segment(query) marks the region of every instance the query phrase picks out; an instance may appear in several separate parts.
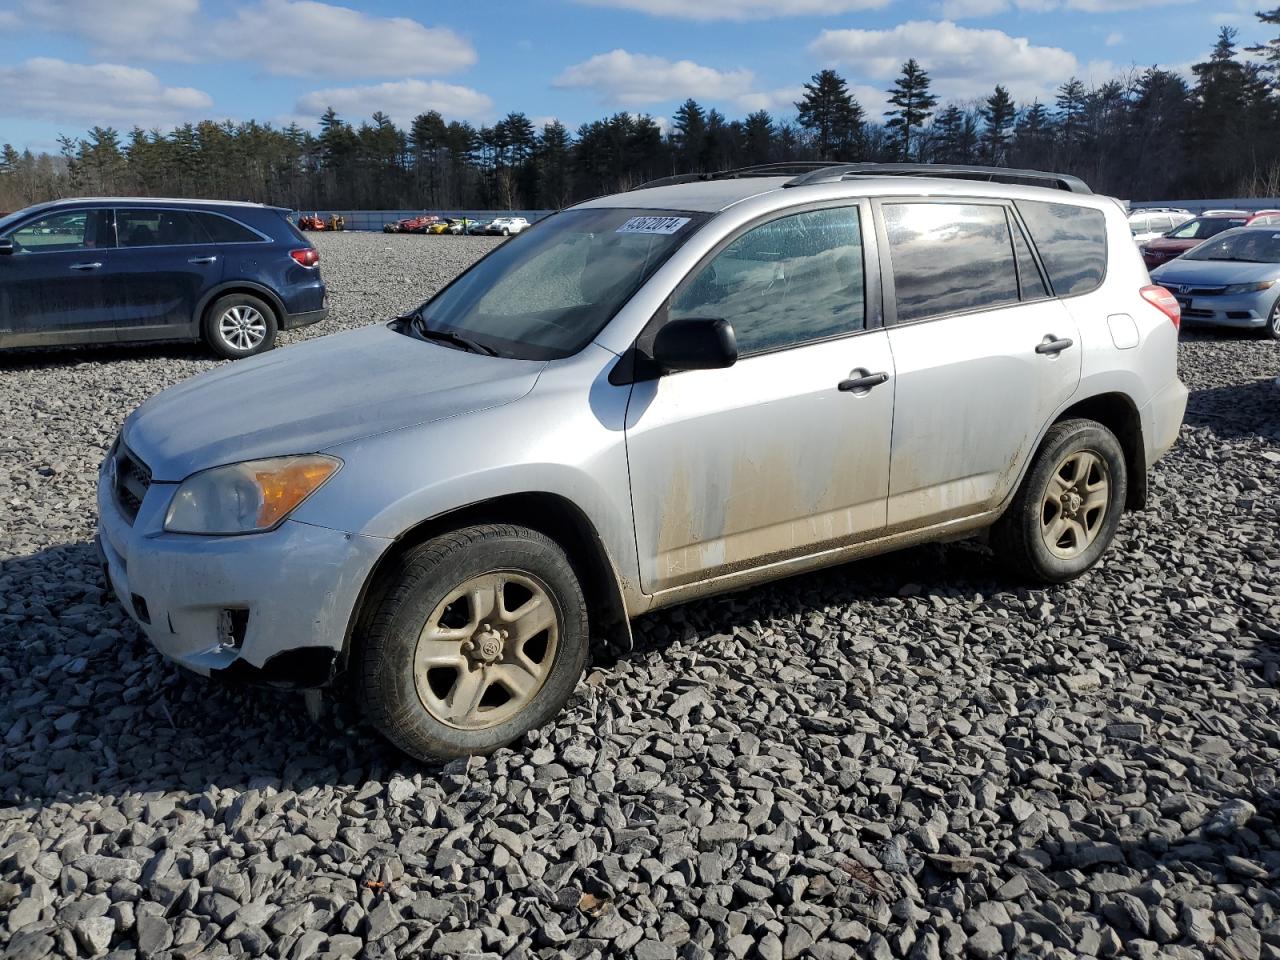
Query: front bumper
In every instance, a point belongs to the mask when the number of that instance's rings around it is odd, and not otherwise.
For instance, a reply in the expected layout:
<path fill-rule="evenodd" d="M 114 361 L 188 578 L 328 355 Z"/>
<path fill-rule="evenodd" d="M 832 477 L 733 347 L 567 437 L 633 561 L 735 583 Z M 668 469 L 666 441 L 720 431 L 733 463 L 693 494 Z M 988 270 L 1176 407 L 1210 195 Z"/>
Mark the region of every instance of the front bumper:
<path fill-rule="evenodd" d="M 343 651 L 349 624 L 367 579 L 389 541 L 289 520 L 271 532 L 230 537 L 209 537 L 164 533 L 162 522 L 178 484 L 156 482 L 148 488 L 132 525 L 117 503 L 111 469 L 104 469 L 98 478 L 98 542 L 108 580 L 119 601 L 161 654 L 196 673 L 265 674 L 277 681 L 313 686 L 317 677 L 281 675 L 280 666 L 316 660 L 296 656 L 305 650 L 332 664 Z"/>
<path fill-rule="evenodd" d="M 1274 288 L 1244 295 L 1196 297 L 1191 298 L 1188 306 L 1183 306 L 1182 319 L 1187 326 L 1201 325 L 1247 329 L 1260 329 L 1265 326 L 1279 294 Z"/>

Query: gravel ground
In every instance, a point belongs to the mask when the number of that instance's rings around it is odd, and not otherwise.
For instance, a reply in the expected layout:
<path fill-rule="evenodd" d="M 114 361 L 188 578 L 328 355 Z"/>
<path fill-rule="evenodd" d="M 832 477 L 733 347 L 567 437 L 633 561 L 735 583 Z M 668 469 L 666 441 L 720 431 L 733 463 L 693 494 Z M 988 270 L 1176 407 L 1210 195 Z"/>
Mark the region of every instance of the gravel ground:
<path fill-rule="evenodd" d="M 1182 375 L 1194 392 L 1180 442 L 1155 471 L 1149 512 L 1129 516 L 1101 568 L 1067 588 L 1028 591 L 1001 578 L 980 545 L 930 546 L 643 618 L 633 654 L 593 667 L 563 717 L 512 750 L 436 768 L 404 761 L 342 707 L 312 725 L 298 696 L 188 680 L 154 654 L 104 591 L 91 548 L 95 468 L 126 412 L 158 389 L 215 365 L 199 348 L 173 346 L 36 354 L 0 359 L 0 955 L 129 956 L 415 957 L 424 956 L 886 958 L 1040 956 L 1280 958 L 1280 388 L 1280 346 L 1234 336 L 1187 335 L 1181 347 Z M 336 316 L 283 342 L 368 322 L 414 305 L 494 240 L 377 235 L 318 236 Z"/>

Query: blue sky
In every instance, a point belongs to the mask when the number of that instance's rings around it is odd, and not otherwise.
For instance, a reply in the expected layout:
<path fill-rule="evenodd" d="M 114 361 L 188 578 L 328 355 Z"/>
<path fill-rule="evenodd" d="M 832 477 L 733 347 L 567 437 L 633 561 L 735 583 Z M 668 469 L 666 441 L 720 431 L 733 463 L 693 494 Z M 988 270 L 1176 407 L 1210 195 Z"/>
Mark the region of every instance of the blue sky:
<path fill-rule="evenodd" d="M 402 124 L 428 108 L 482 125 L 518 109 L 540 123 L 555 116 L 571 127 L 621 109 L 665 119 L 686 95 L 735 117 L 760 107 L 786 117 L 803 81 L 822 66 L 838 69 L 874 118 L 903 60 L 913 55 L 928 69 L 943 100 L 970 101 L 1003 81 L 1020 101 L 1051 98 L 1053 89 L 1071 74 L 1096 82 L 1155 63 L 1184 71 L 1209 50 L 1219 25 L 1237 26 L 1244 45 L 1267 37 L 1252 14 L 1263 0 L 492 0 L 334 4 L 305 0 L 0 0 L 0 142 L 54 151 L 58 134 L 79 135 L 92 124 L 167 128 L 186 120 L 231 118 L 312 124 L 328 103 L 354 122 L 381 108 Z"/>

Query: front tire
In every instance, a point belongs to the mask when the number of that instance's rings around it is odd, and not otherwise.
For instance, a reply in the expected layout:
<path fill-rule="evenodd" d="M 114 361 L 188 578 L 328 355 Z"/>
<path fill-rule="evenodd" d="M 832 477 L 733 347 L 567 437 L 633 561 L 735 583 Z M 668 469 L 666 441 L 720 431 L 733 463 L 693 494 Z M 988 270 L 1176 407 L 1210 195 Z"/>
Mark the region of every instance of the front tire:
<path fill-rule="evenodd" d="M 580 584 L 564 551 L 542 533 L 512 525 L 477 525 L 442 535 L 407 552 L 364 632 L 358 667 L 359 686 L 369 720 L 399 748 L 422 761 L 490 752 L 547 723 L 563 709 L 586 665 L 589 641 L 586 603 Z"/>
<path fill-rule="evenodd" d="M 274 311 L 263 299 L 247 294 L 230 294 L 215 301 L 206 312 L 203 325 L 204 339 L 211 349 L 221 357 L 233 360 L 252 356 L 273 348 L 279 325 Z"/>
<path fill-rule="evenodd" d="M 1123 450 L 1113 433 L 1095 420 L 1074 419 L 1055 424 L 1048 432 L 1012 503 L 992 530 L 992 545 L 1000 561 L 1016 577 L 1047 583 L 1063 583 L 1080 576 L 1096 564 L 1115 536 L 1127 497 L 1127 469 Z"/>
<path fill-rule="evenodd" d="M 1276 302 L 1273 306 L 1266 325 L 1263 330 L 1263 336 L 1268 339 L 1280 341 L 1280 298 Z"/>

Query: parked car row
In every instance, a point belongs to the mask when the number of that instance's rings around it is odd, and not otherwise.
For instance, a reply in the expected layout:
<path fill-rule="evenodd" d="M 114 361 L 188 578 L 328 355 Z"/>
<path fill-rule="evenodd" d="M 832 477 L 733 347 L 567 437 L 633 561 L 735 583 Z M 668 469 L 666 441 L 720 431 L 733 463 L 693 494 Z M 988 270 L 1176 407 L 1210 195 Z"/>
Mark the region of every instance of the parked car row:
<path fill-rule="evenodd" d="M 328 313 L 325 285 L 319 272 L 319 253 L 291 221 L 288 209 L 248 203 L 127 198 L 85 198 L 42 203 L 0 218 L 0 348 L 202 338 L 218 355 L 236 360 L 270 349 L 278 331 L 320 322 Z"/>
<path fill-rule="evenodd" d="M 465 218 L 451 218 L 426 214 L 415 217 L 402 219 L 383 225 L 384 233 L 411 233 L 437 235 L 495 235 L 506 236 L 518 234 L 531 225 L 525 217 L 501 217 L 490 220 L 481 220 Z"/>

